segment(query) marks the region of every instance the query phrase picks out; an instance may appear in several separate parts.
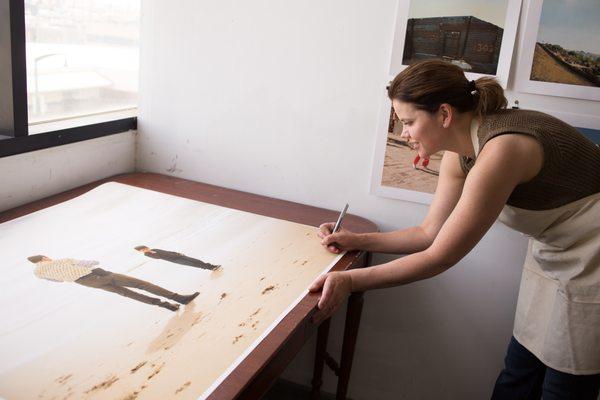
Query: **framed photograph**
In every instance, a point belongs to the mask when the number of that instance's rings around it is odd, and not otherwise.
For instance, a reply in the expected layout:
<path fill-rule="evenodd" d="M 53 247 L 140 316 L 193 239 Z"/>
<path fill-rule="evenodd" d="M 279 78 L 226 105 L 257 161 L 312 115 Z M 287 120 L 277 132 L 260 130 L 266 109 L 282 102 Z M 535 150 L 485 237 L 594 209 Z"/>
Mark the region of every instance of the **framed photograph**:
<path fill-rule="evenodd" d="M 596 0 L 563 1 L 555 0 L 531 0 L 525 15 L 525 21 L 516 74 L 516 90 L 523 92 L 600 101 L 600 27 L 598 21 L 600 14 L 600 3 Z"/>
<path fill-rule="evenodd" d="M 404 200 L 425 204 L 431 204 L 437 184 L 441 160 L 443 152 L 434 154 L 428 161 L 417 158 L 417 154 L 401 136 L 402 130 L 402 124 L 397 118 L 392 107 L 391 102 L 384 91 L 384 95 L 382 99 L 376 138 L 375 155 L 372 169 L 371 188 L 371 193 L 379 196 Z"/>
<path fill-rule="evenodd" d="M 390 68 L 390 75 L 394 76 L 412 63 L 429 59 L 442 59 L 457 65 L 463 69 L 469 79 L 476 79 L 482 76 L 494 75 L 504 89 L 506 89 L 521 5 L 521 0 L 422 0 L 420 1 L 402 1 L 398 2 Z"/>

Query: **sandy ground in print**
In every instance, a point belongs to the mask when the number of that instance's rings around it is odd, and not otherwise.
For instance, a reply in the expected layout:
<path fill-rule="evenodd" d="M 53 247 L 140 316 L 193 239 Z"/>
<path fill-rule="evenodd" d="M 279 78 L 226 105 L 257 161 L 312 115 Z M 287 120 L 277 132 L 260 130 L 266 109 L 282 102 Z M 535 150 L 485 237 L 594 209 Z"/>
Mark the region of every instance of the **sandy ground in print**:
<path fill-rule="evenodd" d="M 338 259 L 320 247 L 315 228 L 197 202 L 111 182 L 70 201 L 0 225 L 0 253 L 5 255 L 0 271 L 0 399 L 195 399 L 209 394 L 208 389 L 268 332 L 289 306 L 305 293 L 309 283 Z M 99 268 L 139 278 L 181 294 L 200 292 L 199 296 L 176 312 L 71 282 L 53 282 L 37 278 L 27 256 L 43 254 L 55 259 L 64 258 L 99 261 Z M 173 250 L 222 266 L 219 270 L 209 271 L 145 257 L 133 249 L 141 243 L 157 248 Z"/>
<path fill-rule="evenodd" d="M 537 43 L 536 43 L 530 79 L 538 81 L 577 85 L 588 86 L 595 86 L 591 81 L 570 70 L 564 65 L 554 58 Z"/>
<path fill-rule="evenodd" d="M 426 168 L 422 167 L 421 162 L 418 163 L 418 169 L 413 168 L 413 161 L 417 153 L 409 148 L 399 136 L 388 134 L 382 178 L 382 185 L 397 188 L 411 190 L 433 194 L 437 185 L 438 176 L 442 155 L 444 153 L 437 153 L 431 157 L 429 164 Z"/>

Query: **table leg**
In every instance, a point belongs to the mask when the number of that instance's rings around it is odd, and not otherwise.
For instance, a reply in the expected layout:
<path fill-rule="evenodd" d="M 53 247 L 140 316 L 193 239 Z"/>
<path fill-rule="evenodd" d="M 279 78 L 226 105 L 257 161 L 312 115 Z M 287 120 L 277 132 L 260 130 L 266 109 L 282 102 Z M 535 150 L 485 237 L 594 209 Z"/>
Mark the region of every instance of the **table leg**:
<path fill-rule="evenodd" d="M 351 294 L 348 300 L 348 307 L 346 317 L 339 374 L 336 396 L 336 400 L 345 400 L 346 398 L 350 375 L 356 344 L 364 300 L 363 297 L 363 292 L 356 292 Z"/>
<path fill-rule="evenodd" d="M 331 317 L 322 322 L 318 329 L 317 342 L 313 374 L 311 396 L 311 400 L 316 400 L 320 399 L 320 389 L 323 382 L 322 377 L 326 355 L 326 350 L 331 319 Z"/>
<path fill-rule="evenodd" d="M 327 352 L 327 343 L 331 319 L 330 318 L 325 321 L 319 326 L 312 383 L 311 400 L 316 400 L 320 399 L 320 389 L 323 383 L 322 378 L 324 365 L 327 364 L 338 377 L 336 400 L 345 400 L 346 398 L 350 375 L 356 344 L 364 300 L 363 297 L 363 292 L 355 292 L 349 296 L 347 305 L 342 348 L 341 361 L 339 365 Z M 370 266 L 372 253 L 366 252 L 351 268 L 361 268 Z"/>

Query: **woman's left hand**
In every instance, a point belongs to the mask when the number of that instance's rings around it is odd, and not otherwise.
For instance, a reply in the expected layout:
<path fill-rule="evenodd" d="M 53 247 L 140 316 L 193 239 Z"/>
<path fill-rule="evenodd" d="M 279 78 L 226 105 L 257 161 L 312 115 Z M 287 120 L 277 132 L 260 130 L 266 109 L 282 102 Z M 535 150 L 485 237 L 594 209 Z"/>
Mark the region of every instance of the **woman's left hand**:
<path fill-rule="evenodd" d="M 309 292 L 315 292 L 322 291 L 318 304 L 318 310 L 312 318 L 313 323 L 318 324 L 331 316 L 336 311 L 346 298 L 352 292 L 352 280 L 348 272 L 343 271 L 341 272 L 331 272 L 321 276 L 315 280 L 309 288 Z"/>

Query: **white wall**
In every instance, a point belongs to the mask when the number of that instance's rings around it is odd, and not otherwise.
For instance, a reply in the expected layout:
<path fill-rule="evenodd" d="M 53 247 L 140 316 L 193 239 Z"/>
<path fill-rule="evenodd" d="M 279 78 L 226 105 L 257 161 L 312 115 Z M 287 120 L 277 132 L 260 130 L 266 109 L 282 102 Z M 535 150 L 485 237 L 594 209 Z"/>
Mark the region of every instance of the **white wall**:
<path fill-rule="evenodd" d="M 427 212 L 423 205 L 374 197 L 368 191 L 381 93 L 387 79 L 396 0 L 375 1 L 344 0 L 283 2 L 269 1 L 180 0 L 176 6 L 167 2 L 143 2 L 138 157 L 137 168 L 337 210 L 348 200 L 351 212 L 369 218 L 385 231 L 418 224 Z M 412 399 L 476 399 L 488 397 L 500 367 L 511 332 L 525 239 L 497 224 L 470 255 L 447 273 L 428 281 L 367 294 L 349 395 L 355 399 L 401 398 Z M 519 98 L 523 106 L 551 111 L 598 112 L 598 103 L 507 92 L 510 99 Z M 285 373 L 286 378 L 308 385 L 312 368 L 312 347 L 305 349 Z M 339 350 L 342 318 L 335 320 L 329 347 Z M 332 375 L 328 374 L 325 390 L 334 391 Z"/>
<path fill-rule="evenodd" d="M 130 131 L 81 142 L 74 143 L 62 146 L 0 158 L 0 211 L 5 210 L 110 176 L 122 173 L 133 172 L 135 163 L 135 134 Z"/>

